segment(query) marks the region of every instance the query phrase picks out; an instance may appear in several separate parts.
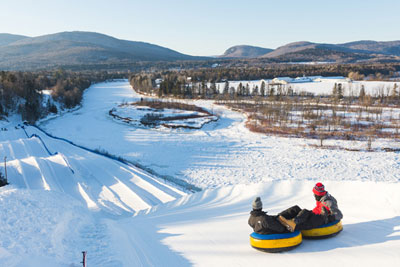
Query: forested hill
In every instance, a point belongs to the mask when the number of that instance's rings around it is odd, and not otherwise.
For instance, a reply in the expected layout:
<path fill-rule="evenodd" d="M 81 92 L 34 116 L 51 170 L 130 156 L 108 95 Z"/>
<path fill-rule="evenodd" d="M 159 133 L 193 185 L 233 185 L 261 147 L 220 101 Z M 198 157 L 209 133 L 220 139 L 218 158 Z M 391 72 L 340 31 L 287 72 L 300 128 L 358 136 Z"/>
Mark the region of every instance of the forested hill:
<path fill-rule="evenodd" d="M 0 34 L 0 70 L 22 70 L 41 69 L 64 66 L 91 64 L 122 64 L 131 62 L 148 61 L 198 60 L 204 58 L 186 55 L 170 49 L 149 43 L 123 40 L 102 34 L 91 32 L 84 32 L 77 31 L 73 32 L 64 32 L 36 37 L 29 37 L 6 34 Z"/>
<path fill-rule="evenodd" d="M 273 51 L 273 49 L 264 48 L 260 47 L 245 45 L 239 45 L 237 46 L 229 47 L 221 57 L 228 58 L 254 58 L 262 56 L 268 53 Z"/>
<path fill-rule="evenodd" d="M 266 48 L 247 46 L 235 46 L 227 49 L 222 58 L 256 58 L 267 59 L 271 62 L 300 62 L 317 61 L 351 63 L 359 61 L 396 61 L 400 60 L 400 41 L 376 42 L 378 41 L 359 41 L 340 44 L 314 43 L 313 42 L 302 41 L 287 44 L 279 47 L 274 50 Z"/>
<path fill-rule="evenodd" d="M 21 35 L 17 35 L 5 33 L 0 33 L 0 47 L 3 46 L 5 46 L 12 43 L 22 39 L 29 38 L 29 37 Z"/>

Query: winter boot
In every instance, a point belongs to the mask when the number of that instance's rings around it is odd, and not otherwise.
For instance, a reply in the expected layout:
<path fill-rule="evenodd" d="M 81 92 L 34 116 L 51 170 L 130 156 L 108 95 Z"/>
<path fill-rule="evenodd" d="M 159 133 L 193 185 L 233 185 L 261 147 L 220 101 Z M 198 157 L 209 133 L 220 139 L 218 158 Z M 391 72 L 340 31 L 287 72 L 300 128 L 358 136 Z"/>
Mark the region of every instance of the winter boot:
<path fill-rule="evenodd" d="M 294 219 L 289 220 L 284 217 L 280 215 L 278 218 L 279 222 L 284 226 L 291 232 L 294 232 L 295 226 L 296 228 L 296 222 L 295 224 Z"/>

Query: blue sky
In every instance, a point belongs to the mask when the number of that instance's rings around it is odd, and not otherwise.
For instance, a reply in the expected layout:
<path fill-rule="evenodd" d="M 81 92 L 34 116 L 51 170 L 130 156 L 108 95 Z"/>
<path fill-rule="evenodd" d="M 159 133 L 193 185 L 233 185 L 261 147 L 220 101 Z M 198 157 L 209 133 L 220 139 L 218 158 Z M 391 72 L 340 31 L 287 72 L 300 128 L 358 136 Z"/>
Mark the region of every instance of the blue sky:
<path fill-rule="evenodd" d="M 0 11 L 1 17 L 0 32 L 36 36 L 64 31 L 95 31 L 123 39 L 148 42 L 167 47 L 190 55 L 219 55 L 232 45 L 246 44 L 270 48 L 275 48 L 290 42 L 301 41 L 340 43 L 358 40 L 400 40 L 400 0 L 361 1 L 287 0 L 275 1 L 263 0 L 231 1 L 223 0 L 163 0 L 132 1 L 124 0 L 67 0 L 0 0 Z"/>

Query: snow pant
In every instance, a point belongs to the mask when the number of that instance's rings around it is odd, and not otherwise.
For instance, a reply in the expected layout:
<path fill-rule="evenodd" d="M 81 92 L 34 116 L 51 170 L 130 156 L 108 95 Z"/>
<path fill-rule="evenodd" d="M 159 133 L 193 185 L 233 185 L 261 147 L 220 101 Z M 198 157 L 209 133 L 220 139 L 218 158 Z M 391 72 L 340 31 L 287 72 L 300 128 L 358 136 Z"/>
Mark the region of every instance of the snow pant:
<path fill-rule="evenodd" d="M 287 219 L 293 219 L 301 212 L 301 208 L 299 206 L 295 205 L 279 213 L 278 215 L 280 215 Z"/>
<path fill-rule="evenodd" d="M 323 215 L 319 215 L 315 214 L 311 211 L 306 209 L 302 209 L 298 206 L 296 205 L 285 210 L 278 214 L 288 219 L 293 219 L 296 224 L 296 226 L 295 230 L 308 230 L 322 225 L 327 223 L 329 221 L 328 220 L 327 216 Z"/>

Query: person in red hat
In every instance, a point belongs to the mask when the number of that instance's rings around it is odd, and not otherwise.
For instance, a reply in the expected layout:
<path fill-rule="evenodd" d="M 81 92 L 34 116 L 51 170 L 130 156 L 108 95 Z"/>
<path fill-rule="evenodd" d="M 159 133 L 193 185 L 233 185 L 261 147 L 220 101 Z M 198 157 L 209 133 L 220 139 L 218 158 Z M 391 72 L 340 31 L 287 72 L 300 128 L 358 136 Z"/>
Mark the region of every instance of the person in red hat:
<path fill-rule="evenodd" d="M 338 206 L 336 199 L 326 191 L 324 185 L 319 182 L 314 186 L 312 190 L 314 194 L 316 201 L 316 207 L 311 211 L 306 209 L 302 209 L 297 205 L 290 208 L 280 213 L 279 214 L 278 219 L 288 230 L 292 232 L 295 230 L 305 230 L 312 229 L 327 223 L 342 219 L 343 215 Z"/>

